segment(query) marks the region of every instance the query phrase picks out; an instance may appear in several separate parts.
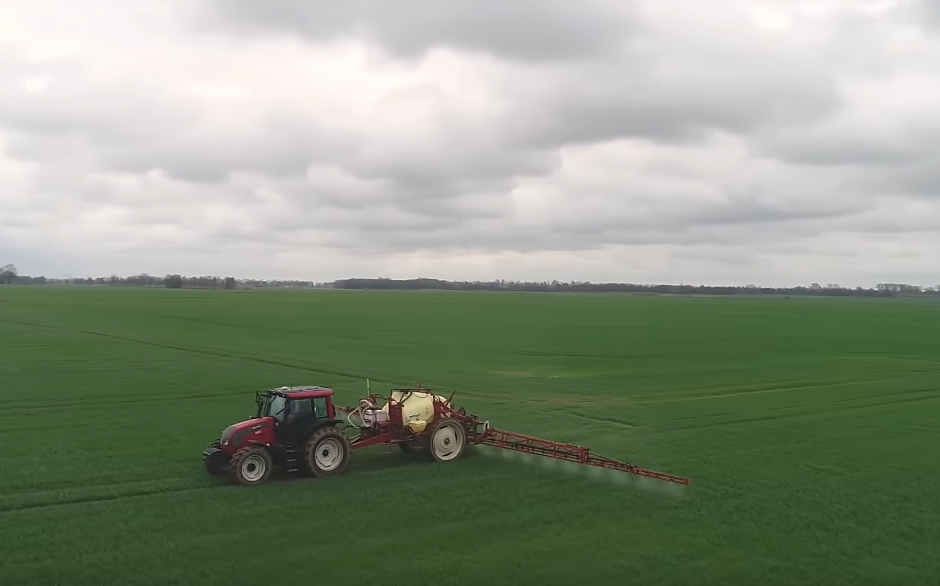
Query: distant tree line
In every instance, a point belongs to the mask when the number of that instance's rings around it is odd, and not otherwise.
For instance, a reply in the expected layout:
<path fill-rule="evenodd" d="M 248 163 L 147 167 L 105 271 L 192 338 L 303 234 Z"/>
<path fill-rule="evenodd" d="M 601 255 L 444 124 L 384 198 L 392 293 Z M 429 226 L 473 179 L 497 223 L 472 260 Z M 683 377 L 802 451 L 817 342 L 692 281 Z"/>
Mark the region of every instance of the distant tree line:
<path fill-rule="evenodd" d="M 835 284 L 800 286 L 784 288 L 760 287 L 756 285 L 736 286 L 721 286 L 617 283 L 596 283 L 580 281 L 561 282 L 556 280 L 539 282 L 502 280 L 490 281 L 450 281 L 426 278 L 400 280 L 384 278 L 357 278 L 334 281 L 329 285 L 332 289 L 421 290 L 433 289 L 438 290 L 487 291 L 610 293 L 636 293 L 682 295 L 783 295 L 884 297 L 901 296 L 921 296 L 940 297 L 940 286 L 931 287 L 894 283 L 882 283 L 873 288 L 845 287 Z"/>
<path fill-rule="evenodd" d="M 451 281 L 428 278 L 405 279 L 375 278 L 354 278 L 325 282 L 298 280 L 237 279 L 231 276 L 186 276 L 171 273 L 159 278 L 145 273 L 129 276 L 90 277 L 61 279 L 20 275 L 13 265 L 0 266 L 0 285 L 75 285 L 94 286 L 155 287 L 177 289 L 216 289 L 221 290 L 275 288 L 298 289 L 495 291 L 530 292 L 624 293 L 641 294 L 694 295 L 772 295 L 783 296 L 924 297 L 940 297 L 940 287 L 927 287 L 898 283 L 882 283 L 872 288 L 849 288 L 836 284 L 800 286 L 784 288 L 760 287 L 756 285 L 736 286 L 721 286 L 617 283 L 595 283 L 580 281 L 561 282 L 556 280 L 535 282 L 506 280 L 484 281 Z"/>
<path fill-rule="evenodd" d="M 34 276 L 20 275 L 13 265 L 7 265 L 0 268 L 0 284 L 25 285 L 72 285 L 95 286 L 151 287 L 181 289 L 219 289 L 226 290 L 252 288 L 324 288 L 330 284 L 299 280 L 279 280 L 237 279 L 231 276 L 204 275 L 200 276 L 184 276 L 180 274 L 168 274 L 161 277 L 144 273 L 128 276 L 113 275 L 106 277 L 51 278 L 43 276 Z"/>

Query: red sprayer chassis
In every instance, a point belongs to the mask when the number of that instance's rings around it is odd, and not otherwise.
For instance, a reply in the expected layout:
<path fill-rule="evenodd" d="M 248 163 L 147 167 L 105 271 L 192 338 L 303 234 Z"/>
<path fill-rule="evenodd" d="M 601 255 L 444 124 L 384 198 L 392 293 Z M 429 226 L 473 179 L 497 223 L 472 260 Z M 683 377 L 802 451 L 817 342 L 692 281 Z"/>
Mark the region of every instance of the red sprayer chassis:
<path fill-rule="evenodd" d="M 468 415 L 463 408 L 454 409 L 452 403 L 453 393 L 446 399 L 433 393 L 430 389 L 423 389 L 420 384 L 414 389 L 393 389 L 392 396 L 386 399 L 386 408 L 381 410 L 376 407 L 377 400 L 384 398 L 374 393 L 361 401 L 358 407 L 336 406 L 337 411 L 358 415 L 365 425 L 359 427 L 360 433 L 350 442 L 353 449 L 379 444 L 401 444 L 404 451 L 423 451 L 429 448 L 435 459 L 447 460 L 459 457 L 465 444 L 485 445 L 582 464 L 626 472 L 632 474 L 680 484 L 689 484 L 688 478 L 649 470 L 594 454 L 586 447 L 548 440 L 490 427 L 489 421 L 482 421 L 475 415 Z M 403 418 L 401 403 L 416 393 L 426 395 L 431 399 L 435 423 L 422 427 L 416 433 Z M 451 457 L 436 457 L 440 452 L 427 442 L 433 442 L 435 430 L 446 425 L 459 426 L 462 431 L 457 433 L 457 452 Z M 387 412 L 387 421 L 380 421 L 378 416 L 368 414 L 383 411 Z"/>

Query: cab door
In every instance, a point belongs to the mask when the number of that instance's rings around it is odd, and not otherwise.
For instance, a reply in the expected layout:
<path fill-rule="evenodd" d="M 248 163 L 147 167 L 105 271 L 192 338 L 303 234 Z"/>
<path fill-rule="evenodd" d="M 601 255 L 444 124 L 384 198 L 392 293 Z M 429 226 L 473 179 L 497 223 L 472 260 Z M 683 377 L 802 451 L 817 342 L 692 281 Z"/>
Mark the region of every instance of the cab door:
<path fill-rule="evenodd" d="M 298 445 L 305 435 L 310 423 L 314 418 L 314 410 L 312 402 L 308 397 L 303 399 L 293 399 L 289 400 L 284 420 L 281 426 L 281 430 L 279 436 L 280 442 L 285 445 L 294 446 Z"/>

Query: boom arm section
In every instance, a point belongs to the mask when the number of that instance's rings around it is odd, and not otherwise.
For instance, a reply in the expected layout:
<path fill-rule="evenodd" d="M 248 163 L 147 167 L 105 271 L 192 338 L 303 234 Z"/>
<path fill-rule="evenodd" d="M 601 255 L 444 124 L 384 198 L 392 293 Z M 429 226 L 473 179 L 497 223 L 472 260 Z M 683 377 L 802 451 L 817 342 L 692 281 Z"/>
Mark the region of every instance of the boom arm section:
<path fill-rule="evenodd" d="M 474 434 L 473 443 L 487 445 L 567 461 L 625 472 L 632 474 L 685 485 L 689 484 L 688 478 L 645 469 L 633 465 L 590 453 L 588 448 L 571 444 L 567 444 L 488 427 L 484 422 L 486 427 L 482 433 Z"/>

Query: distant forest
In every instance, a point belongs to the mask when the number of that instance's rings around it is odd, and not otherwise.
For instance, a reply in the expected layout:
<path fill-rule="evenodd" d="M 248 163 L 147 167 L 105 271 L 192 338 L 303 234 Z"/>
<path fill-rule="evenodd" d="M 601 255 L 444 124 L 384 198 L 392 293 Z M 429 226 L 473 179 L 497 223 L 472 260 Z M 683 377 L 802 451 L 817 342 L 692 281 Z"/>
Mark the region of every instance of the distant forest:
<path fill-rule="evenodd" d="M 679 295 L 746 295 L 892 297 L 940 297 L 940 286 L 930 287 L 896 283 L 882 283 L 872 288 L 851 288 L 833 284 L 814 284 L 786 288 L 762 287 L 756 285 L 736 286 L 722 286 L 616 283 L 567 282 L 553 281 L 532 282 L 500 280 L 490 281 L 451 281 L 427 278 L 406 279 L 374 278 L 355 278 L 324 282 L 296 280 L 276 280 L 242 279 L 229 276 L 184 276 L 179 274 L 167 275 L 161 277 L 144 274 L 123 277 L 118 275 L 63 279 L 20 275 L 13 265 L 0 267 L 0 285 L 64 285 L 130 287 L 153 287 L 177 289 L 330 289 L 353 290 L 411 290 L 488 291 L 558 293 L 613 293 Z"/>

